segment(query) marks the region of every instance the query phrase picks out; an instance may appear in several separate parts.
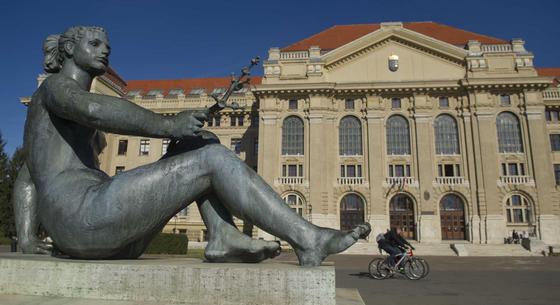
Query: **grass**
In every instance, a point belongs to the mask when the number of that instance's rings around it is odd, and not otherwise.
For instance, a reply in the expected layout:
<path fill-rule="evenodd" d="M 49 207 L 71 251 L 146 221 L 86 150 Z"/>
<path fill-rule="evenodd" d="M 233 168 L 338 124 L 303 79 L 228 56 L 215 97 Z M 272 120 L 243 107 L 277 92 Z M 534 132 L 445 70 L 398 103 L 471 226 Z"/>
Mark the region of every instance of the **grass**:
<path fill-rule="evenodd" d="M 204 249 L 188 249 L 187 253 L 185 256 L 185 257 L 192 258 L 204 259 Z"/>
<path fill-rule="evenodd" d="M 11 244 L 11 240 L 8 238 L 2 235 L 0 235 L 0 245 L 9 245 Z"/>

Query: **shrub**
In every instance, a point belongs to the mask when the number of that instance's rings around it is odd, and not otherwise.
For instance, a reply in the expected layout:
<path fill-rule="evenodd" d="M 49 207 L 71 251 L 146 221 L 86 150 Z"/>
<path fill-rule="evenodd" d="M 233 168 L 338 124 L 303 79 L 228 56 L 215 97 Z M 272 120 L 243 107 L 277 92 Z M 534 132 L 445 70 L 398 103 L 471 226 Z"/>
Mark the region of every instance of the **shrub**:
<path fill-rule="evenodd" d="M 188 244 L 188 240 L 187 235 L 182 234 L 178 234 L 160 233 L 152 240 L 145 252 L 147 254 L 166 254 L 183 255 L 187 254 Z"/>

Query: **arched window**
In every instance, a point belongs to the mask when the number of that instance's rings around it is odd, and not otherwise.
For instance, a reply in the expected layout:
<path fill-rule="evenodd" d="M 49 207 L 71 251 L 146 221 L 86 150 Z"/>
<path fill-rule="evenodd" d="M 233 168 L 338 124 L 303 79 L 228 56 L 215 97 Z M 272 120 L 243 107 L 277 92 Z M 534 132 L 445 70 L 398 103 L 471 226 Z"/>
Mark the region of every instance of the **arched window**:
<path fill-rule="evenodd" d="M 497 127 L 497 132 L 499 148 L 499 152 L 504 153 L 516 153 L 523 152 L 523 146 L 522 142 L 520 124 L 518 118 L 513 114 L 509 112 L 501 112 L 497 117 L 496 123 Z"/>
<path fill-rule="evenodd" d="M 339 134 L 339 151 L 340 155 L 362 155 L 362 133 L 361 124 L 358 118 L 351 116 L 346 116 L 340 121 Z"/>
<path fill-rule="evenodd" d="M 409 155 L 411 150 L 410 149 L 410 134 L 408 121 L 403 117 L 399 115 L 394 115 L 389 118 L 387 122 L 386 130 L 387 146 L 387 154 L 392 155 Z"/>
<path fill-rule="evenodd" d="M 284 120 L 282 128 L 282 155 L 304 155 L 304 125 L 302 120 L 298 117 L 294 116 L 290 116 Z"/>
<path fill-rule="evenodd" d="M 434 125 L 436 150 L 436 154 L 441 155 L 452 155 L 459 154 L 459 148 L 458 131 L 457 124 L 455 119 L 449 115 L 444 114 L 439 116 L 435 120 Z"/>
<path fill-rule="evenodd" d="M 363 223 L 365 218 L 364 213 L 364 203 L 361 197 L 355 194 L 346 194 L 342 199 L 340 206 L 340 222 L 341 230 L 352 230 L 354 227 Z"/>
<path fill-rule="evenodd" d="M 533 222 L 533 215 L 532 211 L 531 206 L 528 199 L 524 196 L 519 194 L 512 194 L 506 201 L 506 212 L 507 222 L 510 224 L 529 224 Z"/>
<path fill-rule="evenodd" d="M 294 193 L 289 193 L 285 195 L 284 194 L 283 198 L 286 204 L 290 206 L 290 208 L 300 215 L 301 216 L 305 215 L 304 206 L 305 206 L 304 201 L 298 194 Z"/>

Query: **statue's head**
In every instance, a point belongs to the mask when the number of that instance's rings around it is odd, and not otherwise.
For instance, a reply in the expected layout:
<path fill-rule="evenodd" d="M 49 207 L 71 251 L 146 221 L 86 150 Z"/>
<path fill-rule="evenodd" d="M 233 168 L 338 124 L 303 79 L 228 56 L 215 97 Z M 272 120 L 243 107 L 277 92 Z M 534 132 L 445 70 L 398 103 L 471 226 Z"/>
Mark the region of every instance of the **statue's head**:
<path fill-rule="evenodd" d="M 76 66 L 94 76 L 102 75 L 107 69 L 109 63 L 110 45 L 105 30 L 99 27 L 74 26 L 68 29 L 61 35 L 52 35 L 48 36 L 43 46 L 44 56 L 44 68 L 46 72 L 52 73 L 56 73 L 60 71 L 66 61 L 72 61 Z"/>

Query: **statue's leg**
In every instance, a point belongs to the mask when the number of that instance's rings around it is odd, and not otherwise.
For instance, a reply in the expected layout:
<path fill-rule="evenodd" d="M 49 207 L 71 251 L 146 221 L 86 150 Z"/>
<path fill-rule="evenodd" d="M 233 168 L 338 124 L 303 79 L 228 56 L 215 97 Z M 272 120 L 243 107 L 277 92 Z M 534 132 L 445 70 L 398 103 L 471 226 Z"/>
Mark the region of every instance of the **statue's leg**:
<path fill-rule="evenodd" d="M 319 264 L 327 255 L 341 252 L 369 233 L 369 225 L 362 225 L 349 232 L 317 227 L 304 219 L 287 206 L 277 193 L 256 173 L 232 152 L 223 146 L 214 144 L 189 152 L 178 155 L 122 173 L 99 185 L 89 188 L 80 209 L 81 218 L 78 220 L 88 225 L 81 231 L 89 235 L 88 244 L 82 243 L 87 251 L 74 251 L 75 255 L 90 259 L 91 250 L 100 247 L 111 249 L 123 246 L 122 242 L 138 240 L 160 229 L 161 223 L 170 219 L 188 203 L 211 193 L 215 194 L 224 207 L 237 217 L 255 224 L 262 229 L 290 243 L 295 250 L 302 265 L 310 266 Z M 68 179 L 76 179 L 69 175 Z"/>
<path fill-rule="evenodd" d="M 223 206 L 215 195 L 209 194 L 197 200 L 198 207 L 208 231 L 209 241 L 205 251 L 205 256 L 208 261 L 213 262 L 249 262 L 254 263 L 259 262 L 265 259 L 274 257 L 280 254 L 280 243 L 272 241 L 255 240 L 246 235 L 241 233 L 234 224 L 231 214 Z"/>
<path fill-rule="evenodd" d="M 18 243 L 24 254 L 49 254 L 52 246 L 42 241 L 38 238 L 39 221 L 37 215 L 37 196 L 35 187 L 31 179 L 27 166 L 24 164 L 20 170 L 16 179 L 13 191 L 13 204 L 15 217 L 15 221 L 18 238 Z"/>
<path fill-rule="evenodd" d="M 218 199 L 215 195 L 210 194 L 197 199 L 198 209 L 206 226 L 209 239 L 208 245 L 205 250 L 205 256 L 208 261 L 215 262 L 258 262 L 268 258 L 274 257 L 280 253 L 280 243 L 261 240 L 252 240 L 250 234 L 245 235 L 245 229 L 252 229 L 252 223 L 250 226 L 246 221 L 244 227 L 244 234 L 239 231 L 235 225 L 231 214 Z M 203 130 L 198 137 L 185 138 L 184 140 L 177 142 L 173 142 L 168 149 L 168 153 L 162 159 L 168 158 L 172 156 L 202 148 L 207 145 L 220 143 L 218 137 L 209 131 Z"/>
<path fill-rule="evenodd" d="M 295 250 L 301 265 L 313 266 L 319 264 L 326 256 L 343 251 L 352 245 L 361 237 L 365 237 L 370 231 L 369 224 L 362 225 L 348 232 L 318 227 L 309 222 L 290 209 L 275 191 L 257 174 L 233 153 L 222 145 L 210 145 L 208 150 L 210 154 L 206 153 L 203 156 L 211 171 L 212 188 L 217 197 L 232 214 L 256 225 L 262 229 L 290 243 Z"/>

